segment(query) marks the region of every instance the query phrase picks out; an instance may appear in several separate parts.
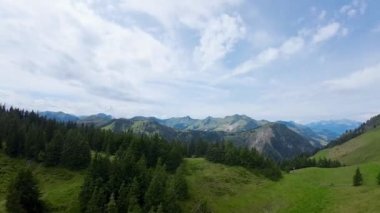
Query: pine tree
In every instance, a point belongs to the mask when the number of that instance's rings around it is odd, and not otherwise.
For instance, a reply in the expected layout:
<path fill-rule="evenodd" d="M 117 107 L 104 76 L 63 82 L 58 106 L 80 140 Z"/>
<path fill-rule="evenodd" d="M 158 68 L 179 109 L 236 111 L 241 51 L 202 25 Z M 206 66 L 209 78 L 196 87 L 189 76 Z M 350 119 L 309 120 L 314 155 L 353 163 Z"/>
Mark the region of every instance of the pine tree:
<path fill-rule="evenodd" d="M 74 130 L 70 130 L 67 135 L 65 141 L 63 148 L 62 155 L 62 164 L 67 167 L 71 169 L 81 169 L 86 168 L 89 164 L 91 160 L 90 148 L 88 144 L 84 139 L 79 132 Z"/>
<path fill-rule="evenodd" d="M 187 199 L 189 195 L 188 192 L 188 187 L 184 174 L 184 169 L 182 166 L 178 168 L 173 178 L 173 188 L 176 198 L 176 199 L 183 200 Z"/>
<path fill-rule="evenodd" d="M 362 180 L 362 175 L 359 168 L 357 168 L 354 176 L 353 177 L 353 186 L 358 186 L 362 185 L 363 179 Z"/>
<path fill-rule="evenodd" d="M 129 190 L 125 183 L 122 183 L 118 192 L 119 195 L 117 201 L 116 200 L 117 207 L 120 213 L 121 212 L 127 212 L 128 208 L 128 196 Z"/>
<path fill-rule="evenodd" d="M 63 134 L 59 131 L 56 131 L 51 141 L 47 144 L 45 153 L 45 164 L 48 166 L 54 166 L 59 164 L 61 160 L 61 156 L 64 140 Z"/>
<path fill-rule="evenodd" d="M 8 156 L 12 157 L 16 157 L 24 153 L 24 147 L 25 137 L 24 128 L 20 125 L 18 121 L 9 121 L 13 123 L 11 124 L 10 125 L 10 130 L 8 136 L 7 134 L 6 143 L 5 152 Z"/>
<path fill-rule="evenodd" d="M 90 176 L 86 176 L 84 180 L 84 182 L 81 188 L 81 190 L 79 196 L 79 200 L 80 208 L 81 212 L 85 212 L 89 202 L 91 198 L 95 187 L 94 186 L 92 178 Z"/>
<path fill-rule="evenodd" d="M 158 164 L 155 170 L 154 175 L 146 192 L 145 197 L 145 207 L 147 211 L 153 207 L 157 207 L 163 200 L 163 195 L 165 195 L 166 180 L 167 178 L 164 167 Z"/>
<path fill-rule="evenodd" d="M 37 126 L 33 125 L 28 129 L 28 130 L 26 134 L 25 145 L 24 149 L 25 155 L 28 159 L 33 159 L 38 160 L 40 152 L 42 152 L 44 148 L 46 141 L 44 133 Z"/>
<path fill-rule="evenodd" d="M 37 182 L 34 178 L 30 170 L 20 170 L 15 179 L 11 182 L 8 188 L 8 192 L 6 200 L 6 207 L 7 211 L 13 213 L 13 212 L 28 213 L 39 213 L 45 211 L 44 207 L 44 203 L 40 199 L 40 193 L 38 187 Z"/>
<path fill-rule="evenodd" d="M 178 148 L 174 146 L 170 151 L 167 156 L 166 163 L 165 161 L 166 169 L 169 171 L 174 172 L 178 167 L 181 163 L 182 159 L 183 158 L 181 153 L 179 149 Z"/>
<path fill-rule="evenodd" d="M 100 204 L 99 206 L 100 196 L 100 189 L 99 191 L 96 187 L 92 194 L 91 198 L 88 203 L 86 209 L 85 213 L 102 213 L 102 210 Z"/>
<path fill-rule="evenodd" d="M 169 182 L 164 195 L 164 204 L 163 206 L 161 202 L 159 206 L 160 207 L 166 212 L 177 213 L 181 212 L 181 209 L 178 203 L 178 198 L 177 196 L 175 182 L 173 177 Z M 158 213 L 158 210 L 157 211 Z"/>
<path fill-rule="evenodd" d="M 117 213 L 117 206 L 115 201 L 114 194 L 113 195 L 112 193 L 109 201 L 107 205 L 107 213 Z"/>

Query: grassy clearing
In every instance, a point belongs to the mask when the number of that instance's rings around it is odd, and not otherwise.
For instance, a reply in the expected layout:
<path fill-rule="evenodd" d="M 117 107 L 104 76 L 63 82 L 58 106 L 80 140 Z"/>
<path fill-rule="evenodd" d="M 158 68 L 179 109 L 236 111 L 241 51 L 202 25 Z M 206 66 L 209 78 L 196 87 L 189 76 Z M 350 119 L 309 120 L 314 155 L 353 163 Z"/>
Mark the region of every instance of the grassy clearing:
<path fill-rule="evenodd" d="M 199 199 L 207 201 L 209 207 L 215 212 L 346 212 L 380 212 L 380 204 L 377 199 L 380 195 L 380 186 L 376 186 L 376 176 L 380 169 L 380 164 L 374 163 L 370 163 L 359 165 L 364 177 L 364 185 L 360 187 L 352 187 L 352 177 L 357 166 L 350 166 L 332 169 L 310 168 L 298 170 L 290 174 L 285 174 L 284 178 L 278 182 L 273 182 L 257 176 L 242 168 L 238 167 L 230 167 L 218 164 L 214 164 L 202 159 L 186 159 L 186 166 L 188 170 L 188 179 L 190 186 L 191 199 L 186 204 L 186 208 L 189 213 Z"/>
<path fill-rule="evenodd" d="M 44 200 L 52 206 L 54 212 L 79 212 L 78 207 L 79 207 L 78 196 L 79 189 L 83 182 L 83 172 L 74 172 L 61 168 L 46 168 L 39 164 L 33 163 L 29 164 L 25 159 L 12 159 L 1 153 L 0 158 L 0 212 L 5 212 L 5 200 L 7 187 L 11 179 L 16 175 L 17 171 L 27 166 L 31 168 L 35 176 L 39 182 L 43 200 Z"/>

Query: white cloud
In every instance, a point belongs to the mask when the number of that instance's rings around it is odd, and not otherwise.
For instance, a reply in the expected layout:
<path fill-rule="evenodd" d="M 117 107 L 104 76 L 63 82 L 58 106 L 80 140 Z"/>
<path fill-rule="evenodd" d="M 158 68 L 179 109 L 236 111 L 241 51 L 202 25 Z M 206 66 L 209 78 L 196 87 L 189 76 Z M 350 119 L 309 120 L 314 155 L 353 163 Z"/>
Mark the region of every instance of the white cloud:
<path fill-rule="evenodd" d="M 300 52 L 308 44 L 305 42 L 310 36 L 311 38 L 310 44 L 315 45 L 321 42 L 326 41 L 340 34 L 344 36 L 349 32 L 346 28 L 342 28 L 338 22 L 333 22 L 314 30 L 301 30 L 297 36 L 291 37 L 286 40 L 280 45 L 277 47 L 272 47 L 265 49 L 252 58 L 245 61 L 236 67 L 232 72 L 221 77 L 215 82 L 218 82 L 237 76 L 250 72 L 269 64 L 274 61 L 280 58 L 284 58 Z"/>
<path fill-rule="evenodd" d="M 222 59 L 225 55 L 233 49 L 233 47 L 238 40 L 244 37 L 245 29 L 242 21 L 240 17 L 235 17 L 224 14 L 219 17 L 215 19 L 210 21 L 207 26 L 202 33 L 200 40 L 200 44 L 195 48 L 194 53 L 195 60 L 200 62 L 201 66 L 201 69 L 205 69 L 214 64 L 218 60 Z"/>
<path fill-rule="evenodd" d="M 224 11 L 225 7 L 237 5 L 242 1 L 238 0 L 210 0 L 206 1 L 202 0 L 184 0 L 180 1 L 174 0 L 155 0 L 153 4 L 151 0 L 121 0 L 121 7 L 128 11 L 136 11 L 142 13 L 147 14 L 157 20 L 166 27 L 174 27 L 178 22 L 192 28 L 203 28 L 205 23 L 209 20 L 215 17 L 219 13 Z"/>
<path fill-rule="evenodd" d="M 296 37 L 292 37 L 283 42 L 279 47 L 275 48 L 271 47 L 266 49 L 262 51 L 255 57 L 251 59 L 246 61 L 234 69 L 232 73 L 222 77 L 223 78 L 218 80 L 223 80 L 232 77 L 244 74 L 250 72 L 266 65 L 276 60 L 281 57 L 285 57 L 296 53 L 300 51 L 304 46 L 304 38 L 297 36 Z"/>
<path fill-rule="evenodd" d="M 378 83 L 380 80 L 380 63 L 373 66 L 365 68 L 361 70 L 356 71 L 345 77 L 337 79 L 330 80 L 325 82 L 325 86 L 326 84 L 330 89 L 335 90 L 354 90 L 366 88 L 373 88 L 374 85 L 378 85 Z"/>
<path fill-rule="evenodd" d="M 155 79 L 159 76 L 169 81 L 177 77 L 177 57 L 176 50 L 172 49 L 169 44 L 163 42 L 138 27 L 123 27 L 113 22 L 103 19 L 93 12 L 87 5 L 80 2 L 64 1 L 36 1 L 32 4 L 28 4 L 28 1 L 3 1 L 0 13 L 4 15 L 0 23 L 1 41 L 0 39 L 1 73 L 0 85 L 4 86 L 9 78 L 25 76 L 29 73 L 50 77 L 45 79 L 47 83 L 59 79 L 63 82 L 77 81 L 88 95 L 98 97 L 92 103 L 104 98 L 109 101 L 121 101 L 127 103 L 137 102 L 142 103 L 154 102 L 165 98 L 165 94 L 148 84 L 150 80 Z M 27 88 L 20 88 L 21 91 L 38 92 L 42 85 L 34 84 Z"/>
<path fill-rule="evenodd" d="M 362 15 L 365 13 L 367 6 L 367 5 L 365 0 L 354 0 L 349 4 L 343 5 L 340 9 L 339 11 L 340 13 L 348 16 L 349 17 L 354 17 L 358 14 Z"/>
<path fill-rule="evenodd" d="M 328 40 L 329 39 L 337 35 L 339 31 L 341 26 L 340 25 L 338 22 L 333 22 L 325 26 L 319 28 L 313 37 L 312 40 L 313 43 L 317 43 Z"/>

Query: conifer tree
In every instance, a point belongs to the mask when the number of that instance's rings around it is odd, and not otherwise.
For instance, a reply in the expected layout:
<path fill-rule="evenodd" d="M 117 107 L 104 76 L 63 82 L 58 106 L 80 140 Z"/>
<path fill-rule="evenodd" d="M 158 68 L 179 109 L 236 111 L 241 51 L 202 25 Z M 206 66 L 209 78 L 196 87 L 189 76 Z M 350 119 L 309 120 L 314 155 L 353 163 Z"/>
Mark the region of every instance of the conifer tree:
<path fill-rule="evenodd" d="M 119 212 L 117 210 L 117 206 L 115 201 L 114 194 L 111 194 L 110 200 L 109 201 L 107 205 L 107 213 L 115 213 Z"/>
<path fill-rule="evenodd" d="M 173 213 L 177 213 L 181 212 L 181 209 L 178 203 L 177 195 L 176 190 L 175 182 L 174 178 L 171 178 L 171 179 L 167 185 L 164 197 L 164 202 L 160 204 L 157 210 L 157 213 L 160 208 L 160 205 L 162 209 L 161 211 L 169 212 Z"/>
<path fill-rule="evenodd" d="M 357 168 L 355 173 L 353 177 L 353 186 L 358 186 L 362 185 L 363 179 L 362 180 L 362 175 L 359 168 Z"/>
<path fill-rule="evenodd" d="M 87 208 L 88 203 L 91 198 L 95 187 L 92 179 L 90 176 L 86 176 L 80 192 L 79 197 L 80 208 L 81 212 L 85 212 Z"/>
<path fill-rule="evenodd" d="M 122 183 L 118 192 L 118 198 L 116 202 L 119 212 L 127 212 L 128 210 L 128 195 L 129 191 L 128 186 L 124 183 Z"/>
<path fill-rule="evenodd" d="M 61 156 L 64 140 L 63 134 L 59 131 L 56 131 L 51 141 L 47 143 L 46 147 L 45 156 L 45 164 L 48 166 L 54 166 L 59 164 L 61 160 Z"/>
<path fill-rule="evenodd" d="M 169 153 L 168 152 L 167 158 L 165 163 L 166 167 L 167 170 L 173 172 L 176 170 L 181 163 L 183 157 L 180 151 L 177 147 L 173 146 Z"/>
<path fill-rule="evenodd" d="M 8 193 L 6 199 L 6 207 L 7 211 L 11 213 L 15 212 L 26 213 L 40 213 L 45 211 L 44 207 L 44 203 L 40 199 L 40 193 L 38 187 L 37 182 L 34 178 L 30 170 L 22 170 L 18 172 L 16 177 L 10 184 L 8 188 Z"/>
<path fill-rule="evenodd" d="M 12 157 L 16 157 L 24 153 L 24 148 L 25 136 L 23 130 L 23 129 L 19 123 L 18 125 L 18 121 L 9 121 L 14 123 L 11 124 L 11 127 L 8 135 L 6 139 L 6 144 L 5 151 L 8 156 Z"/>
<path fill-rule="evenodd" d="M 164 167 L 158 164 L 155 170 L 153 177 L 147 190 L 145 196 L 145 207 L 147 211 L 153 207 L 157 207 L 163 200 L 163 195 L 165 194 L 166 180 L 167 179 Z"/>
<path fill-rule="evenodd" d="M 62 164 L 67 167 L 71 169 L 81 169 L 86 168 L 89 164 L 91 160 L 90 148 L 88 144 L 84 139 L 79 133 L 79 132 L 74 130 L 70 130 L 67 135 L 63 146 L 62 155 Z"/>
<path fill-rule="evenodd" d="M 95 188 L 89 201 L 87 204 L 86 211 L 84 212 L 89 213 L 102 213 L 102 210 L 99 204 L 100 199 L 101 201 L 100 194 L 100 190 L 97 189 L 99 188 Z"/>
<path fill-rule="evenodd" d="M 188 194 L 188 186 L 185 177 L 184 173 L 184 169 L 181 165 L 177 170 L 173 178 L 173 188 L 176 199 L 183 200 L 187 199 L 189 195 Z"/>

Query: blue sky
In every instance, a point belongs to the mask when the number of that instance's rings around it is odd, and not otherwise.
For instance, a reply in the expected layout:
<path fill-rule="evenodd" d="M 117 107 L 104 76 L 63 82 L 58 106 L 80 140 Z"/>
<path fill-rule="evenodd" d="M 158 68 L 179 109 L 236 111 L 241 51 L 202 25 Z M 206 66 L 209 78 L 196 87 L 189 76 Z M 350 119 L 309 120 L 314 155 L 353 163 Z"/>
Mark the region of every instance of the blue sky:
<path fill-rule="evenodd" d="M 196 118 L 202 118 L 210 115 L 220 117 L 233 114 L 245 114 L 257 119 L 308 121 L 348 118 L 362 121 L 380 112 L 380 2 L 375 0 L 334 1 L 268 0 L 251 1 L 237 0 L 83 0 L 57 0 L 53 1 L 39 0 L 0 0 L 0 100 L 4 103 L 28 109 L 62 111 L 77 114 L 107 113 L 117 117 L 131 117 L 136 115 L 166 117 L 189 115 Z"/>

